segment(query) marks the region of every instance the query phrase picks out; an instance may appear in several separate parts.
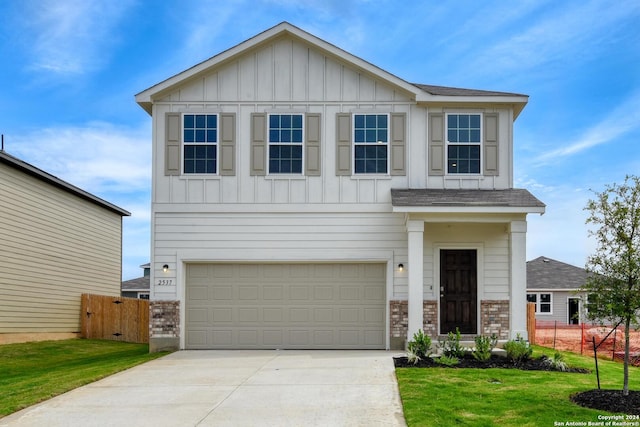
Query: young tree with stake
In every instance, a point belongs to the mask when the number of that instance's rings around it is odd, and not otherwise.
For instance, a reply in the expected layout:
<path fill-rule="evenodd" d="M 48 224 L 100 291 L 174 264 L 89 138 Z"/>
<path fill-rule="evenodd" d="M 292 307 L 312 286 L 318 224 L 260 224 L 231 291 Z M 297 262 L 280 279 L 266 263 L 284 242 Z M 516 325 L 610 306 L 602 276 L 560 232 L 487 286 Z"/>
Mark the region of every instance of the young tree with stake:
<path fill-rule="evenodd" d="M 640 308 L 640 176 L 626 176 L 624 183 L 607 186 L 605 191 L 596 194 L 595 200 L 589 200 L 585 209 L 590 213 L 585 223 L 592 224 L 597 228 L 589 231 L 589 235 L 595 237 L 597 245 L 595 253 L 587 258 L 586 269 L 589 273 L 584 289 L 595 301 L 589 301 L 587 316 L 593 320 L 608 321 L 625 325 L 624 380 L 623 395 L 629 395 L 628 381 L 629 377 L 630 327 L 638 324 L 638 312 Z"/>

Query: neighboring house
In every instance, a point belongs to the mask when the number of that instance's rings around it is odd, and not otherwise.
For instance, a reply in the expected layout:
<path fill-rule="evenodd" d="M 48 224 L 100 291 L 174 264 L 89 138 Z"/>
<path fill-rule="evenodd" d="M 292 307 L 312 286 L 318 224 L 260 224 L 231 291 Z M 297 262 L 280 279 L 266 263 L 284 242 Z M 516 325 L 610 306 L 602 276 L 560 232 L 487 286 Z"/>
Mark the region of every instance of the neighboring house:
<path fill-rule="evenodd" d="M 136 95 L 136 102 L 153 117 L 153 166 L 151 276 L 151 351 L 166 347 L 196 349 L 231 348 L 404 348 L 406 339 L 422 328 L 433 337 L 458 329 L 467 336 L 496 333 L 502 340 L 526 334 L 526 247 L 527 213 L 543 213 L 546 206 L 526 190 L 513 188 L 513 123 L 529 100 L 526 95 L 409 83 L 288 23 L 282 23 Z"/>
<path fill-rule="evenodd" d="M 10 155 L 4 151 L 0 151 L 0 273 L 0 343 L 53 339 L 77 336 L 80 329 L 81 293 L 118 295 L 120 291 L 122 264 L 122 218 L 130 213 Z"/>
<path fill-rule="evenodd" d="M 140 265 L 144 272 L 142 277 L 123 281 L 121 287 L 121 296 L 125 297 L 143 299 L 149 299 L 150 281 L 150 263 Z"/>
<path fill-rule="evenodd" d="M 540 257 L 527 262 L 527 301 L 536 304 L 536 319 L 543 321 L 557 321 L 564 324 L 582 324 L 585 320 L 584 305 L 586 301 L 586 294 L 578 291 L 586 284 L 587 274 L 585 269 L 568 264 L 545 257 Z"/>

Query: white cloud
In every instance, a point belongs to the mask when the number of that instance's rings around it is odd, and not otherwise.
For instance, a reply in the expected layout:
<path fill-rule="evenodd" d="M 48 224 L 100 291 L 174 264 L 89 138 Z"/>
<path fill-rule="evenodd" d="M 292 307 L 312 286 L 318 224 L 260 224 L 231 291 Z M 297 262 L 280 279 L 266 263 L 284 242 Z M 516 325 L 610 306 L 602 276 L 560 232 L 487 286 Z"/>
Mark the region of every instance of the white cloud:
<path fill-rule="evenodd" d="M 619 22 L 629 21 L 630 17 L 640 12 L 640 3 L 632 1 L 612 7 L 609 1 L 595 0 L 588 2 L 558 3 L 558 7 L 543 15 L 531 16 L 531 24 L 508 39 L 486 49 L 471 65 L 470 69 L 492 72 L 499 70 L 508 75 L 516 69 L 522 72 L 533 69 L 538 69 L 542 72 L 553 63 L 567 64 L 576 61 L 581 62 L 605 49 L 616 36 L 616 29 Z M 589 49 L 577 49 L 576 46 L 589 46 Z"/>
<path fill-rule="evenodd" d="M 626 100 L 605 117 L 591 127 L 585 130 L 579 138 L 575 141 L 563 144 L 558 144 L 561 148 L 547 152 L 537 157 L 536 161 L 539 163 L 545 163 L 551 161 L 559 160 L 564 157 L 576 154 L 593 147 L 615 141 L 619 141 L 621 136 L 635 130 L 640 130 L 640 89 L 628 96 Z"/>
<path fill-rule="evenodd" d="M 106 47 L 113 43 L 117 38 L 115 28 L 131 3 L 127 0 L 114 1 L 110 0 L 45 0 L 29 3 L 23 13 L 26 18 L 21 22 L 25 36 L 26 51 L 32 56 L 30 68 L 60 75 L 78 75 L 97 68 L 106 61 L 108 55 Z"/>
<path fill-rule="evenodd" d="M 83 126 L 61 127 L 50 127 L 22 134 L 9 136 L 6 147 L 7 151 L 43 170 L 87 191 L 100 193 L 131 192 L 146 190 L 150 188 L 151 168 L 151 137 L 146 125 L 137 129 L 118 127 L 106 123 L 94 122 Z"/>

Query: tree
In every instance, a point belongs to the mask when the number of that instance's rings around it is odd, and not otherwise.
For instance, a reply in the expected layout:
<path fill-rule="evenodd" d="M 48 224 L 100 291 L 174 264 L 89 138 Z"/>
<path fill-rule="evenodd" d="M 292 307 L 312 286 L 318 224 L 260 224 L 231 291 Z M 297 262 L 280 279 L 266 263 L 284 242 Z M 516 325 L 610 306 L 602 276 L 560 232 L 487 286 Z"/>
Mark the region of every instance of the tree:
<path fill-rule="evenodd" d="M 588 257 L 586 267 L 589 274 L 583 290 L 596 297 L 594 302 L 590 303 L 587 315 L 590 319 L 602 321 L 607 320 L 616 324 L 624 324 L 625 328 L 624 378 L 623 395 L 629 395 L 628 381 L 629 373 L 630 333 L 631 325 L 637 325 L 640 306 L 640 177 L 627 175 L 623 184 L 608 185 L 603 193 L 596 193 L 595 201 L 590 199 L 585 209 L 590 213 L 585 223 L 596 226 L 595 230 L 589 230 L 589 235 L 596 238 L 596 253 Z"/>

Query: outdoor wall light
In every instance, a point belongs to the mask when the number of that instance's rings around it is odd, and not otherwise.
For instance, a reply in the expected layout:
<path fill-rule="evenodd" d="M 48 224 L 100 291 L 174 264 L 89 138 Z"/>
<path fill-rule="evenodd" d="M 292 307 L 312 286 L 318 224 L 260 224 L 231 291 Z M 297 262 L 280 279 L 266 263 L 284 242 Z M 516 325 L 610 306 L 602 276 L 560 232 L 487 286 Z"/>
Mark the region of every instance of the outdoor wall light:
<path fill-rule="evenodd" d="M 400 263 L 399 265 L 398 263 L 398 269 L 401 273 L 404 269 L 404 264 Z"/>
<path fill-rule="evenodd" d="M 163 272 L 167 273 L 166 272 L 170 269 L 169 268 L 168 264 L 164 264 L 163 267 Z"/>

